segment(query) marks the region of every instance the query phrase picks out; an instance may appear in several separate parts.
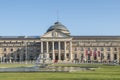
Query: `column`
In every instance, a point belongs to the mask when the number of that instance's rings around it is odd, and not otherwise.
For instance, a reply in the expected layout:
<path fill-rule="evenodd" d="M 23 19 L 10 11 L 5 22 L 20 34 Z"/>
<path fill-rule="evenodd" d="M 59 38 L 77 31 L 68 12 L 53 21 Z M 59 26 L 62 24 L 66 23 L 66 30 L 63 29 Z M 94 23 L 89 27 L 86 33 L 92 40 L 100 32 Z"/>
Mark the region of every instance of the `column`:
<path fill-rule="evenodd" d="M 117 62 L 119 62 L 120 64 L 119 60 L 120 62 L 120 57 L 119 48 L 117 48 Z"/>
<path fill-rule="evenodd" d="M 70 60 L 73 60 L 72 53 L 72 41 L 70 41 Z"/>
<path fill-rule="evenodd" d="M 58 48 L 59 51 L 58 52 L 58 57 L 59 55 L 58 60 L 61 60 L 61 44 L 59 40 L 58 45 L 59 50 Z"/>
<path fill-rule="evenodd" d="M 1 64 L 2 62 L 2 55 L 0 58 L 1 60 Z"/>
<path fill-rule="evenodd" d="M 110 60 L 113 61 L 114 61 L 114 49 L 113 46 L 110 52 Z"/>
<path fill-rule="evenodd" d="M 66 60 L 66 40 L 64 43 L 64 52 L 65 50 L 64 55 L 64 60 Z"/>
<path fill-rule="evenodd" d="M 49 55 L 48 44 L 48 40 L 46 43 L 46 58 L 50 58 Z"/>
<path fill-rule="evenodd" d="M 105 52 L 104 50 L 104 61 L 107 61 L 107 50 L 108 49 L 104 48 Z"/>
<path fill-rule="evenodd" d="M 93 55 L 94 51 L 92 47 L 91 50 L 91 54 L 90 52 L 91 56 L 91 60 L 93 63 L 94 59 L 94 53 Z"/>
<path fill-rule="evenodd" d="M 15 55 L 15 63 L 17 60 L 17 53 L 19 52 L 16 52 Z"/>
<path fill-rule="evenodd" d="M 46 43 L 46 52 L 48 55 L 49 50 L 48 49 L 48 40 Z"/>
<path fill-rule="evenodd" d="M 41 53 L 43 53 L 43 41 L 41 41 Z"/>
<path fill-rule="evenodd" d="M 86 62 L 87 61 L 86 52 L 86 47 L 84 47 L 84 52 L 83 56 L 84 54 L 83 61 Z"/>
<path fill-rule="evenodd" d="M 55 56 L 54 49 L 54 40 L 52 43 L 52 52 L 53 60 L 55 60 Z"/>

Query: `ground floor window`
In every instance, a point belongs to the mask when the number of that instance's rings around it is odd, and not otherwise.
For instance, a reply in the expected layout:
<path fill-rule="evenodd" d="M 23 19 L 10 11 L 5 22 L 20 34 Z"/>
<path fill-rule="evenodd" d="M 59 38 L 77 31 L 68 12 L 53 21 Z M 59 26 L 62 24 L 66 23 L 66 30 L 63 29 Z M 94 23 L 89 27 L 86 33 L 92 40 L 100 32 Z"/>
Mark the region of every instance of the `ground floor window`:
<path fill-rule="evenodd" d="M 69 53 L 68 54 L 67 52 L 66 57 L 69 58 Z"/>
<path fill-rule="evenodd" d="M 110 60 L 110 53 L 108 53 L 107 56 L 107 60 Z"/>
<path fill-rule="evenodd" d="M 62 53 L 61 56 L 61 60 L 64 60 L 64 53 Z"/>
<path fill-rule="evenodd" d="M 117 60 L 117 54 L 114 54 L 114 60 Z"/>
<path fill-rule="evenodd" d="M 51 52 L 49 55 L 49 56 L 51 60 L 53 59 L 52 54 Z"/>

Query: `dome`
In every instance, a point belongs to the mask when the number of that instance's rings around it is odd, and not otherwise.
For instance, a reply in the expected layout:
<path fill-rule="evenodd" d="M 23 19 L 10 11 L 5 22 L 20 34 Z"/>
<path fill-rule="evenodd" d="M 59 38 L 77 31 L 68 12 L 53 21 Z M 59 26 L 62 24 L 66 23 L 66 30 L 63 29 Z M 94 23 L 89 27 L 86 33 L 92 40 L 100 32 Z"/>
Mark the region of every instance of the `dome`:
<path fill-rule="evenodd" d="M 54 25 L 50 26 L 47 31 L 48 32 L 54 30 L 56 30 L 62 32 L 66 34 L 70 34 L 69 30 L 62 24 L 59 22 L 55 22 Z"/>

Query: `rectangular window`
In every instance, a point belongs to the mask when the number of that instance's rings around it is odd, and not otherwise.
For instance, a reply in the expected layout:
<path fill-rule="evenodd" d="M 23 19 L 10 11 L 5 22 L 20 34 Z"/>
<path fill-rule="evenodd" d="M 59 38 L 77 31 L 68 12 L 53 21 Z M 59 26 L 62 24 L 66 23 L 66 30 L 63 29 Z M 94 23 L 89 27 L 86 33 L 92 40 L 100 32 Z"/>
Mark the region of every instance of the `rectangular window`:
<path fill-rule="evenodd" d="M 90 51 L 90 48 L 88 48 L 88 51 Z"/>
<path fill-rule="evenodd" d="M 74 50 L 77 51 L 77 47 L 75 47 Z"/>
<path fill-rule="evenodd" d="M 84 51 L 84 49 L 82 48 L 79 49 L 82 51 Z"/>
<path fill-rule="evenodd" d="M 102 46 L 101 51 L 104 51 L 104 48 Z"/>
<path fill-rule="evenodd" d="M 13 49 L 10 50 L 13 51 Z"/>
<path fill-rule="evenodd" d="M 114 60 L 117 60 L 117 54 L 114 54 Z"/>
<path fill-rule="evenodd" d="M 117 51 L 117 48 L 114 48 L 114 51 Z"/>
<path fill-rule="evenodd" d="M 77 59 L 77 54 L 75 54 L 74 57 L 74 59 Z"/>
<path fill-rule="evenodd" d="M 107 51 L 110 51 L 110 48 L 108 46 Z"/>
<path fill-rule="evenodd" d="M 107 60 L 110 60 L 110 53 L 108 53 L 107 58 Z"/>
<path fill-rule="evenodd" d="M 4 51 L 6 51 L 6 48 L 4 48 Z"/>
<path fill-rule="evenodd" d="M 69 58 L 69 54 L 70 53 L 66 54 L 67 58 Z"/>

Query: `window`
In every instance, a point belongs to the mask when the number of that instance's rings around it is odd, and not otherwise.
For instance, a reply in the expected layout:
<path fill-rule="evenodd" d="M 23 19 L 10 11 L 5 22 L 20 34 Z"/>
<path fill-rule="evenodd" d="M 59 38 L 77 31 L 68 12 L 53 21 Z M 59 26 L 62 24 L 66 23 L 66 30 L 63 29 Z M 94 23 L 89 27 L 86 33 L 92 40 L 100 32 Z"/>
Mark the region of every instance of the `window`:
<path fill-rule="evenodd" d="M 4 54 L 4 58 L 5 57 L 8 55 Z"/>
<path fill-rule="evenodd" d="M 4 51 L 6 51 L 6 48 L 4 48 Z"/>
<path fill-rule="evenodd" d="M 110 53 L 108 53 L 107 58 L 107 60 L 110 60 Z"/>
<path fill-rule="evenodd" d="M 70 53 L 66 54 L 67 58 L 69 58 L 69 54 Z"/>
<path fill-rule="evenodd" d="M 82 52 L 81 56 L 83 59 L 84 56 Z"/>
<path fill-rule="evenodd" d="M 55 37 L 59 36 L 58 35 L 57 32 L 52 32 L 52 36 Z"/>
<path fill-rule="evenodd" d="M 101 51 L 104 51 L 104 48 L 102 46 Z"/>
<path fill-rule="evenodd" d="M 29 51 L 32 52 L 33 52 L 33 48 L 29 48 Z"/>
<path fill-rule="evenodd" d="M 108 46 L 107 51 L 110 51 L 110 48 Z"/>
<path fill-rule="evenodd" d="M 88 51 L 90 51 L 90 48 L 88 48 Z"/>
<path fill-rule="evenodd" d="M 101 54 L 101 60 L 105 59 L 104 58 L 104 54 L 102 52 Z"/>
<path fill-rule="evenodd" d="M 75 54 L 74 57 L 74 59 L 77 59 L 77 54 Z"/>
<path fill-rule="evenodd" d="M 77 51 L 77 47 L 75 47 L 74 50 Z"/>
<path fill-rule="evenodd" d="M 84 56 L 82 52 L 81 57 L 81 61 L 83 61 Z"/>
<path fill-rule="evenodd" d="M 12 58 L 14 56 L 12 52 L 11 55 Z"/>
<path fill-rule="evenodd" d="M 61 46 L 60 44 L 61 47 L 61 50 L 64 50 L 64 42 L 61 42 Z"/>
<path fill-rule="evenodd" d="M 24 44 L 24 41 L 22 41 L 22 44 Z"/>
<path fill-rule="evenodd" d="M 118 59 L 117 58 L 117 54 L 114 54 L 114 60 Z"/>
<path fill-rule="evenodd" d="M 79 49 L 82 51 L 84 51 L 84 49 L 82 48 Z"/>
<path fill-rule="evenodd" d="M 97 48 L 94 48 L 94 51 L 97 51 Z"/>
<path fill-rule="evenodd" d="M 58 45 L 59 47 L 58 42 L 54 42 L 54 47 L 57 51 L 58 49 Z"/>
<path fill-rule="evenodd" d="M 97 60 L 97 55 L 98 54 L 94 53 L 94 60 Z"/>
<path fill-rule="evenodd" d="M 40 52 L 39 48 L 37 51 L 38 52 Z"/>
<path fill-rule="evenodd" d="M 13 51 L 13 49 L 10 50 Z"/>
<path fill-rule="evenodd" d="M 114 48 L 114 51 L 117 51 L 117 48 Z"/>
<path fill-rule="evenodd" d="M 21 50 L 18 48 L 17 51 L 18 52 Z"/>

